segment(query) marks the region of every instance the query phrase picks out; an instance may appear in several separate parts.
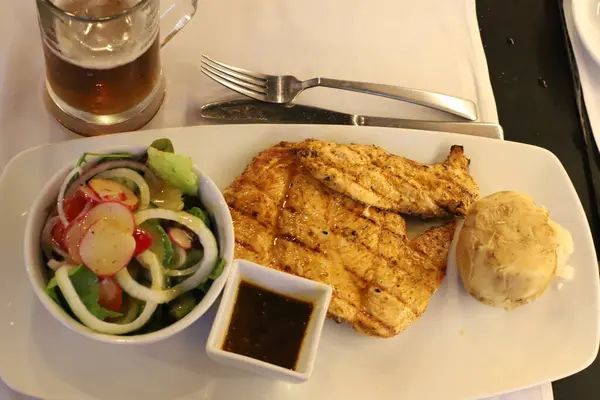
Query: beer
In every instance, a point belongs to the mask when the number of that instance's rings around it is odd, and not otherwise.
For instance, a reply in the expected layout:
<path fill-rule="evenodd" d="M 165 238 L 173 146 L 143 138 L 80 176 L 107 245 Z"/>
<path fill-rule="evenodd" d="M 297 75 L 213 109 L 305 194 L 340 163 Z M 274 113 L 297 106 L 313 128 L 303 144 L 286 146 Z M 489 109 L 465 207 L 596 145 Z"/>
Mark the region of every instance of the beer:
<path fill-rule="evenodd" d="M 162 0 L 36 0 L 39 26 L 42 39 L 46 70 L 46 82 L 44 99 L 49 112 L 65 127 L 83 135 L 98 135 L 139 129 L 150 121 L 159 110 L 165 96 L 165 80 L 161 72 L 159 50 L 192 19 L 197 7 L 197 0 L 170 0 L 171 4 L 164 13 L 160 12 Z M 166 35 L 164 39 L 159 38 L 159 24 Z"/>
<path fill-rule="evenodd" d="M 160 46 L 157 23 L 152 24 L 152 15 L 141 13 L 132 13 L 126 16 L 99 22 L 89 22 L 84 19 L 71 19 L 66 23 L 55 23 L 51 41 L 44 37 L 44 50 L 46 65 L 46 76 L 48 88 L 54 98 L 77 110 L 93 114 L 104 115 L 118 114 L 134 108 L 149 96 L 159 81 L 161 72 L 159 53 Z M 63 0 L 52 2 L 59 8 L 77 17 L 94 18 L 112 17 L 132 8 L 140 0 Z"/>

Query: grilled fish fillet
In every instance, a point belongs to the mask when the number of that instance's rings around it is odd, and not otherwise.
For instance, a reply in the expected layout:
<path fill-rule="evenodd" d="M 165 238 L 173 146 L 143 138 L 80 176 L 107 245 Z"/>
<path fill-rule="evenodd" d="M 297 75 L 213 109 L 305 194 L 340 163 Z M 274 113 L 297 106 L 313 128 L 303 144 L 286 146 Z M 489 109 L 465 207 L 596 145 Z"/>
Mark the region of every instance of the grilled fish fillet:
<path fill-rule="evenodd" d="M 398 156 L 393 155 L 376 146 L 360 145 L 356 144 L 346 145 L 309 139 L 297 145 L 297 153 L 304 167 L 317 179 L 329 187 L 362 203 L 384 209 L 426 218 L 453 215 L 464 215 L 470 206 L 479 196 L 478 186 L 468 171 L 469 163 L 461 146 L 452 146 L 448 158 L 442 164 L 426 165 Z"/>
<path fill-rule="evenodd" d="M 405 221 L 399 214 L 368 207 L 325 186 L 311 175 L 295 155 L 295 144 L 282 143 L 258 154 L 240 177 L 227 188 L 224 194 L 232 214 L 235 230 L 235 256 L 270 267 L 333 286 L 333 295 L 328 312 L 331 318 L 349 323 L 357 330 L 371 336 L 390 337 L 401 332 L 424 312 L 432 295 L 440 285 L 445 275 L 447 255 L 454 231 L 454 223 L 431 229 L 412 241 L 407 238 Z"/>

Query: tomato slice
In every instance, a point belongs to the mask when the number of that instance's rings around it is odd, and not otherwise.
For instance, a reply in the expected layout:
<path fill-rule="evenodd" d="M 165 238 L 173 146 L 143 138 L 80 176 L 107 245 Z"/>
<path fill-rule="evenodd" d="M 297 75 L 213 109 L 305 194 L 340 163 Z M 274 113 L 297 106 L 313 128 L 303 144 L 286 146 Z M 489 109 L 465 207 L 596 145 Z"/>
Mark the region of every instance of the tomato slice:
<path fill-rule="evenodd" d="M 71 222 L 76 219 L 87 205 L 87 201 L 78 190 L 76 193 L 63 201 L 63 208 L 67 221 Z M 51 237 L 54 243 L 56 244 L 64 250 L 67 250 L 64 241 L 65 232 L 67 228 L 59 219 L 53 227 L 51 231 Z"/>
<path fill-rule="evenodd" d="M 133 233 L 133 237 L 136 243 L 136 247 L 134 252 L 133 257 L 135 257 L 150 248 L 152 244 L 152 236 L 147 232 L 141 229 L 136 229 Z"/>
<path fill-rule="evenodd" d="M 62 223 L 60 220 L 57 220 L 54 226 L 51 231 L 51 235 L 52 241 L 62 249 L 66 251 L 66 247 L 64 243 L 64 236 L 66 228 Z"/>
<path fill-rule="evenodd" d="M 100 306 L 107 310 L 115 312 L 120 312 L 122 308 L 123 302 L 123 290 L 119 285 L 113 278 L 109 277 L 103 277 L 99 279 L 98 285 L 99 289 L 99 297 L 98 301 Z"/>
<path fill-rule="evenodd" d="M 86 199 L 83 196 L 80 191 L 76 191 L 72 196 L 64 200 L 63 205 L 65 216 L 69 222 L 75 219 L 81 212 L 85 207 L 87 203 Z"/>

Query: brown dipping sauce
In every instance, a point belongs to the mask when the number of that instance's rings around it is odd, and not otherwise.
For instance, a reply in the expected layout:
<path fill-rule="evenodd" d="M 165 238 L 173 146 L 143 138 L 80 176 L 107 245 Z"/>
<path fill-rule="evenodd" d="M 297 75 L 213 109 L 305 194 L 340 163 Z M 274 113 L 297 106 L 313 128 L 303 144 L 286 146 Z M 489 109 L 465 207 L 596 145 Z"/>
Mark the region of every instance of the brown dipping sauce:
<path fill-rule="evenodd" d="M 225 340 L 222 346 L 223 350 L 250 357 L 289 369 L 294 370 L 296 365 L 302 344 L 313 309 L 313 304 L 277 293 L 242 280 L 239 287 L 231 319 Z"/>

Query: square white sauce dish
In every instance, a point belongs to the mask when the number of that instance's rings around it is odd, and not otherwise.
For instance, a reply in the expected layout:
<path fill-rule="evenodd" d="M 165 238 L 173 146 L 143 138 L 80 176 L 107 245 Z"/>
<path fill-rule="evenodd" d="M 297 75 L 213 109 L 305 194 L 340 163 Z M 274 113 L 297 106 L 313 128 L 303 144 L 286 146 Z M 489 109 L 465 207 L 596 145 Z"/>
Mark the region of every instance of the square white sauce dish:
<path fill-rule="evenodd" d="M 209 357 L 218 362 L 277 379 L 298 383 L 308 380 L 312 372 L 315 361 L 322 329 L 332 293 L 332 288 L 327 285 L 268 268 L 245 260 L 234 260 L 230 278 L 227 284 L 206 346 Z"/>

